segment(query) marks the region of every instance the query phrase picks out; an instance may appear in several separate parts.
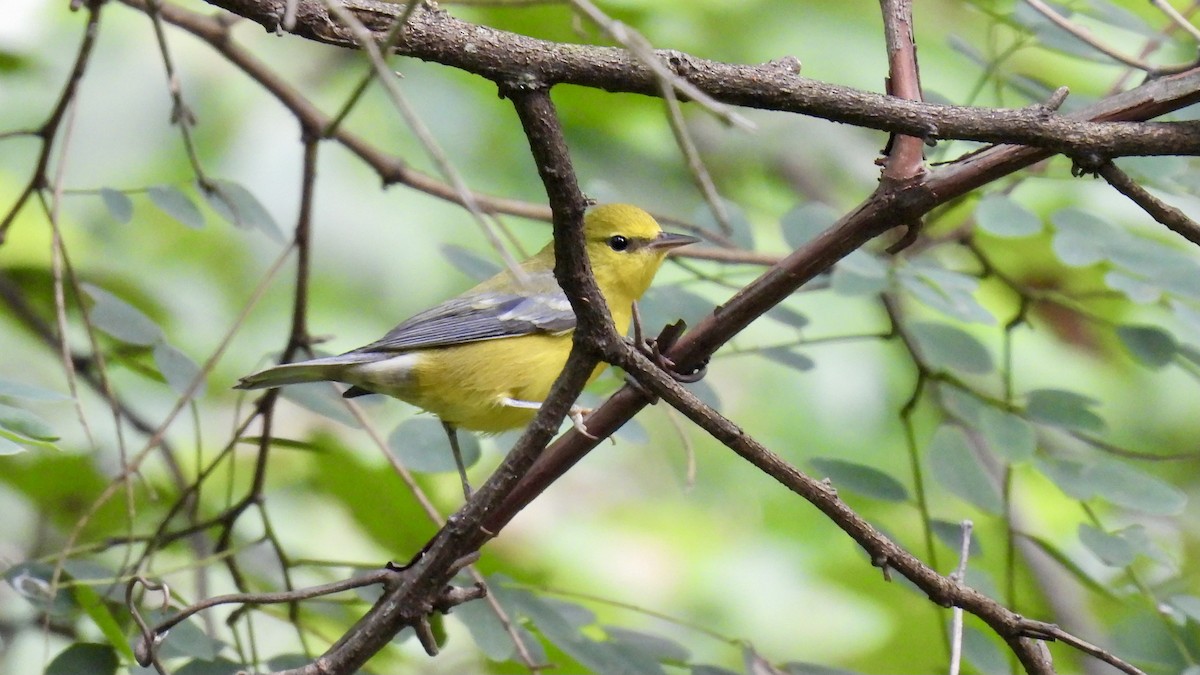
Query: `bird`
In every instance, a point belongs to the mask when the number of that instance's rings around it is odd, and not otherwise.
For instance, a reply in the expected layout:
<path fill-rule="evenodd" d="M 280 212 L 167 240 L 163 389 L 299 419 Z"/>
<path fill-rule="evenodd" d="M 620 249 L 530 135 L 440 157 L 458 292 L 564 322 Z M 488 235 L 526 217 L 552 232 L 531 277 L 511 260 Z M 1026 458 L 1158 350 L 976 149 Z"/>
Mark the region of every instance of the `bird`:
<path fill-rule="evenodd" d="M 552 241 L 513 270 L 506 269 L 461 294 L 401 322 L 379 340 L 342 354 L 279 365 L 242 377 L 234 388 L 256 389 L 319 381 L 332 381 L 351 385 L 342 395 L 348 397 L 377 393 L 397 398 L 435 415 L 443 423 L 458 465 L 465 496 L 471 497 L 457 442 L 457 429 L 493 434 L 521 427 L 532 419 L 568 360 L 576 318 L 567 298 L 554 277 L 555 255 Z M 585 251 L 618 333 L 626 334 L 634 317 L 634 303 L 645 293 L 670 250 L 699 241 L 696 237 L 664 231 L 651 215 L 637 206 L 615 203 L 594 207 L 584 217 Z M 583 432 L 582 417 L 575 408 L 573 421 Z M 607 364 L 598 364 L 588 382 L 598 377 Z"/>

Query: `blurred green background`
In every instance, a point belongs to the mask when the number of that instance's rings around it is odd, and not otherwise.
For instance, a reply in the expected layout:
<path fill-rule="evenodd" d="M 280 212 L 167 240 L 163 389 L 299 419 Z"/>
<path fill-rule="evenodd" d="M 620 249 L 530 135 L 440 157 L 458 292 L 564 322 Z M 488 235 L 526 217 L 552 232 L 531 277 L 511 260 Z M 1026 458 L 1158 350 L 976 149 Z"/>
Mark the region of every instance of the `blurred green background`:
<path fill-rule="evenodd" d="M 771 449 L 816 476 L 829 475 L 851 506 L 944 574 L 957 563 L 954 523 L 969 517 L 976 527 L 968 583 L 1030 617 L 1054 621 L 1156 673 L 1194 672 L 1200 653 L 1196 490 L 1200 316 L 1196 255 L 1100 181 L 1073 178 L 1062 158 L 990 187 L 1000 216 L 979 213 L 977 196 L 935 211 L 919 244 L 893 260 L 874 247 L 784 303 L 792 314 L 761 319 L 716 356 L 698 392 Z M 614 626 L 670 639 L 689 651 L 666 659 L 666 672 L 703 672 L 700 663 L 753 673 L 752 653 L 793 672 L 824 672 L 800 662 L 873 674 L 945 671 L 949 615 L 899 579 L 888 584 L 849 538 L 813 509 L 659 404 L 597 450 L 517 518 L 480 561 L 563 672 L 600 669 L 554 636 L 520 592 L 590 609 L 596 616 L 573 625 L 588 641 L 619 642 Z M 115 2 L 104 8 L 99 40 L 54 164 L 64 175 L 58 218 L 74 274 L 148 316 L 167 343 L 196 365 L 212 356 L 291 234 L 300 202 L 301 132 L 288 112 L 208 45 L 168 25 L 166 32 L 206 174 L 244 186 L 270 215 L 257 230 L 233 227 L 199 197 L 177 127 L 151 23 L 145 15 Z M 75 410 L 60 357 L 5 305 L 0 310 L 0 401 L 49 425 L 53 448 L 16 434 L 0 458 L 0 558 L 0 672 L 35 674 L 71 643 L 110 641 L 92 613 L 63 609 L 46 632 L 28 579 L 43 580 L 79 519 L 120 469 L 118 436 L 104 399 L 82 385 Z M 402 319 L 471 286 L 473 266 L 445 253 L 452 246 L 498 261 L 466 211 L 401 185 L 383 189 L 376 174 L 337 144 L 320 147 L 314 218 L 310 327 L 330 353 L 369 343 Z M 354 567 L 408 559 L 434 530 L 366 433 L 289 400 L 279 406 L 275 434 L 301 443 L 272 452 L 264 508 L 299 586 L 344 578 Z M 739 224 L 737 241 L 757 252 L 785 254 L 813 228 L 854 206 L 874 189 L 886 134 L 782 113 L 744 110 L 755 132 L 726 128 L 700 108 L 685 107 L 687 125 Z M 927 1 L 915 7 L 921 72 L 929 100 L 1019 108 L 1066 84 L 1071 108 L 1108 93 L 1126 71 L 1055 32 L 1022 3 Z M 880 92 L 887 69 L 878 6 L 870 2 L 627 2 L 601 5 L 659 47 L 742 64 L 796 56 L 807 78 Z M 657 99 L 560 85 L 553 91 L 585 192 L 600 201 L 627 201 L 690 223 L 712 223 Z M 435 64 L 395 58 L 401 86 L 467 184 L 480 192 L 542 204 L 545 196 L 511 105 L 485 80 Z M 218 455 L 249 408 L 229 387 L 282 350 L 290 321 L 294 262 L 288 262 L 215 364 L 202 395 L 166 431 L 188 476 Z M 0 133 L 38 127 L 60 95 L 84 21 L 63 2 L 9 1 L 0 31 Z M 266 32 L 244 20 L 232 30 L 236 40 L 327 113 L 337 111 L 368 67 L 363 55 Z M 646 303 L 649 332 L 680 315 L 692 323 L 762 271 L 761 266 L 685 261 L 666 265 Z M 301 651 L 285 610 L 267 607 L 239 626 L 240 652 L 220 610 L 191 624 L 222 644 L 182 636 L 173 664 L 240 662 L 250 632 L 260 660 Z M 1195 46 L 1144 2 L 1076 3 L 1073 18 L 1127 53 L 1159 40 L 1153 60 L 1171 64 L 1194 56 Z M 54 322 L 50 224 L 35 201 L 20 211 L 0 251 L 0 272 L 46 321 Z M 144 347 L 101 334 L 112 390 L 156 425 L 179 399 L 173 371 Z M 179 494 L 155 454 L 132 485 L 133 518 L 118 496 L 77 533 L 76 547 L 154 529 Z M 523 672 L 514 660 L 485 658 L 487 640 L 452 614 L 442 655 L 429 660 L 412 639 L 378 657 L 373 672 Z M 464 19 L 556 41 L 607 43 L 561 3 L 522 7 L 445 6 Z M 377 85 L 345 122 L 348 128 L 424 172 L 438 171 Z M 179 542 L 157 552 L 142 572 L 166 580 L 185 603 L 234 589 L 222 567 Z M 928 321 L 955 328 L 921 366 L 929 371 L 907 433 L 900 411 L 914 393 L 914 359 L 893 331 L 880 292 L 900 306 L 901 332 Z M 1161 158 L 1120 164 L 1193 216 L 1199 211 L 1191 159 Z M 255 590 L 277 590 L 281 568 L 256 515 L 245 514 L 234 532 L 238 560 Z M 198 512 L 210 518 L 245 492 L 256 446 L 241 445 L 204 486 Z M 40 145 L 20 136 L 0 138 L 0 208 L 7 209 L 28 182 Z M 313 602 L 302 611 L 308 645 L 319 653 L 367 606 Z M 999 640 L 968 618 L 966 670 L 993 674 L 1013 668 Z M 979 407 L 1012 410 L 1021 448 L 1004 450 L 980 440 Z M 119 547 L 69 555 L 69 579 L 103 578 L 129 560 Z M 462 501 L 453 472 L 417 474 L 444 514 Z M 421 414 L 391 400 L 366 403 L 367 414 L 384 434 Z M 150 187 L 197 203 L 204 226 L 190 227 L 151 198 Z M 528 253 L 549 238 L 547 224 L 501 216 Z M 516 437 L 487 438 L 472 477 L 481 482 Z M 1062 672 L 1109 672 L 1065 648 L 1051 646 Z M 73 293 L 67 311 L 71 346 L 91 350 Z M 1036 402 L 1025 395 L 1039 388 L 1077 392 L 1091 400 Z M 972 146 L 951 141 L 929 149 L 930 160 L 951 160 Z M 396 442 L 419 457 L 446 451 L 436 435 L 425 445 Z M 610 372 L 588 396 L 595 403 L 621 381 Z M 62 396 L 23 397 L 11 383 L 32 385 Z M 129 453 L 142 449 L 147 436 L 124 428 Z M 1030 321 L 1005 333 L 1024 298 Z M 108 610 L 132 636 L 119 601 Z M 195 568 L 212 571 L 202 589 Z"/>

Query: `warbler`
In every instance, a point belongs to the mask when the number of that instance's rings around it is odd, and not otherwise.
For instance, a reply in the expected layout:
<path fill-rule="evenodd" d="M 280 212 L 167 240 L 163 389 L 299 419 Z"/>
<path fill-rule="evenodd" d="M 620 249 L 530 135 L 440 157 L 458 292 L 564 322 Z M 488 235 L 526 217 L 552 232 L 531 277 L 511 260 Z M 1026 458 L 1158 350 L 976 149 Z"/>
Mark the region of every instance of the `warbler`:
<path fill-rule="evenodd" d="M 276 366 L 242 378 L 235 388 L 254 389 L 317 381 L 334 381 L 353 385 L 342 395 L 349 397 L 376 392 L 398 398 L 436 415 L 444 424 L 458 459 L 456 427 L 491 434 L 522 426 L 531 420 L 565 365 L 577 320 L 553 273 L 555 259 L 552 242 L 519 265 L 521 275 L 506 270 L 451 299 L 402 322 L 377 341 L 344 354 Z M 650 214 L 630 204 L 610 204 L 593 208 L 583 220 L 587 255 L 618 332 L 625 333 L 630 326 L 634 303 L 646 291 L 669 250 L 698 241 L 695 237 L 664 232 Z M 601 363 L 591 375 L 593 381 L 605 367 Z"/>

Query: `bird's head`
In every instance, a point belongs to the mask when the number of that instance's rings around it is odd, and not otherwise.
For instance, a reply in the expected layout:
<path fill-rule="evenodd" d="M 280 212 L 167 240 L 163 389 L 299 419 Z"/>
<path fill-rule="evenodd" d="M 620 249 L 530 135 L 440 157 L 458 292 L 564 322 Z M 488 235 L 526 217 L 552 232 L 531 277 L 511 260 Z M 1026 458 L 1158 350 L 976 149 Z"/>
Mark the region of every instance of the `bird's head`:
<path fill-rule="evenodd" d="M 665 232 L 651 215 L 638 207 L 626 204 L 607 204 L 593 208 L 585 217 L 584 228 L 587 253 L 598 285 L 610 306 L 632 303 L 646 291 L 669 250 L 698 241 L 695 237 Z"/>

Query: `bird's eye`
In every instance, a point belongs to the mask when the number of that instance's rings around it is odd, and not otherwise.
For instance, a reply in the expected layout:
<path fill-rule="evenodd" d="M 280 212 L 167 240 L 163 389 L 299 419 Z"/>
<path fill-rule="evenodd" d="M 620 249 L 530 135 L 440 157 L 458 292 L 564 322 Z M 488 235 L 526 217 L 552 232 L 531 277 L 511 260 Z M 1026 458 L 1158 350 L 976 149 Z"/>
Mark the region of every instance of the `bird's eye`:
<path fill-rule="evenodd" d="M 625 237 L 621 235 L 613 235 L 608 241 L 609 246 L 615 251 L 623 251 L 627 249 L 629 245 L 629 240 Z"/>

